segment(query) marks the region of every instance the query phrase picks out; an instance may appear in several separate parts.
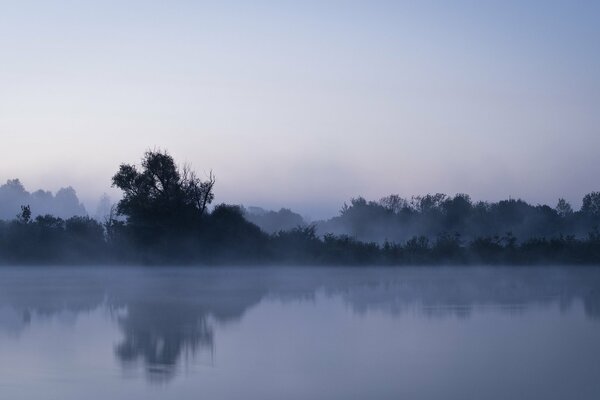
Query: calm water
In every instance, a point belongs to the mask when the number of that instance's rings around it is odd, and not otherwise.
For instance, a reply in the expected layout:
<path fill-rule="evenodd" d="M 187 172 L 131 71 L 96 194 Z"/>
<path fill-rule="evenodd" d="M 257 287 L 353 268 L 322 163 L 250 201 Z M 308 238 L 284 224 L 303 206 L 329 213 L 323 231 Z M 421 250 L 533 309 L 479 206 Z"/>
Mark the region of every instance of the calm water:
<path fill-rule="evenodd" d="M 411 268 L 393 269 L 307 268 L 145 269 L 103 268 L 0 268 L 0 399 L 261 399 L 600 399 L 600 270 L 589 269 Z"/>

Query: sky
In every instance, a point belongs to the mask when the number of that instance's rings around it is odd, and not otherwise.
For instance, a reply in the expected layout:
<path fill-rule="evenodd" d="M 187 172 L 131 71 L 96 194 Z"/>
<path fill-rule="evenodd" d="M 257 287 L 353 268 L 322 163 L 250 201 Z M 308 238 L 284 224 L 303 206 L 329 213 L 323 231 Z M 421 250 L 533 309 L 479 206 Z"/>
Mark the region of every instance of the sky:
<path fill-rule="evenodd" d="M 203 176 L 212 170 L 217 177 L 216 201 L 273 208 L 289 207 L 312 219 L 333 216 L 350 197 L 377 199 L 392 192 L 408 197 L 431 192 L 468 193 L 476 200 L 497 200 L 510 197 L 554 205 L 559 197 L 565 197 L 578 209 L 583 194 L 600 189 L 600 2 L 588 1 L 276 1 L 52 1 L 0 1 L 0 181 L 18 177 L 29 190 L 73 186 L 90 209 L 104 192 L 117 200 L 119 193 L 109 184 L 120 163 L 137 163 L 146 149 L 165 148 L 181 163 L 187 162 Z"/>

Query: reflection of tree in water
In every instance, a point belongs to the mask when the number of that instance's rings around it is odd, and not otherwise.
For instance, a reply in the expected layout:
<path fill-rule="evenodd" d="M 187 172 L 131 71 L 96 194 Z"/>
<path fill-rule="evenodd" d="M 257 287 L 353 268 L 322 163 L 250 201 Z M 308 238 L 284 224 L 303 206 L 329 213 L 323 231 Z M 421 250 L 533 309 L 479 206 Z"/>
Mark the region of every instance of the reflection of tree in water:
<path fill-rule="evenodd" d="M 584 309 L 587 316 L 591 318 L 600 319 L 600 286 L 596 286 L 588 291 L 589 292 L 583 295 L 583 299 Z"/>
<path fill-rule="evenodd" d="M 212 348 L 213 340 L 213 332 L 207 321 L 206 315 L 200 310 L 188 304 L 164 304 L 158 302 L 154 303 L 129 303 L 126 315 L 119 317 L 119 324 L 124 336 L 122 341 L 116 348 L 116 356 L 125 364 L 139 360 L 145 365 L 150 379 L 162 379 L 171 377 L 174 373 L 179 357 L 184 351 L 188 351 L 192 354 L 196 353 L 199 348 L 204 347 Z"/>
<path fill-rule="evenodd" d="M 210 321 L 222 322 L 235 321 L 241 318 L 245 311 L 262 299 L 268 290 L 254 271 L 234 270 L 192 270 L 168 269 L 146 270 L 111 269 L 107 271 L 64 268 L 46 268 L 12 269 L 6 268 L 0 271 L 0 311 L 5 308 L 11 312 L 5 320 L 0 312 L 0 327 L 18 334 L 29 326 L 33 318 L 41 316 L 54 316 L 66 311 L 76 313 L 88 312 L 106 306 L 115 311 L 114 316 L 123 335 L 123 339 L 114 347 L 115 355 L 125 367 L 141 362 L 146 370 L 149 379 L 158 381 L 169 380 L 176 372 L 179 360 L 183 354 L 195 355 L 201 349 L 212 349 L 214 335 Z"/>
<path fill-rule="evenodd" d="M 167 381 L 175 375 L 183 355 L 196 355 L 203 349 L 212 350 L 214 334 L 212 322 L 220 323 L 239 320 L 247 310 L 267 296 L 277 300 L 293 300 L 313 298 L 319 292 L 341 297 L 355 313 L 382 312 L 388 315 L 401 315 L 408 310 L 433 318 L 448 316 L 467 318 L 478 307 L 490 307 L 511 313 L 522 312 L 535 305 L 557 306 L 564 311 L 575 302 L 581 302 L 587 318 L 600 319 L 600 270 L 592 269 L 571 271 L 566 269 L 438 268 L 369 269 L 320 268 L 290 269 L 258 268 L 213 270 L 165 269 L 151 270 L 89 270 L 57 269 L 21 270 L 7 269 L 0 271 L 0 309 L 9 309 L 18 319 L 4 322 L 0 316 L 0 329 L 5 324 L 17 324 L 17 334 L 39 315 L 53 315 L 66 311 L 78 313 L 94 310 L 105 305 L 114 310 L 125 310 L 113 313 L 123 337 L 114 349 L 115 355 L 123 366 L 142 364 L 150 381 Z"/>
<path fill-rule="evenodd" d="M 163 381 L 169 379 L 175 375 L 182 354 L 196 355 L 201 348 L 212 351 L 214 334 L 211 320 L 221 322 L 238 320 L 249 307 L 259 302 L 267 290 L 254 281 L 244 283 L 234 280 L 207 279 L 203 276 L 192 279 L 175 276 L 152 280 L 148 286 L 134 294 L 118 295 L 116 303 L 124 305 L 127 311 L 117 318 L 119 326 L 123 333 L 123 340 L 115 347 L 115 354 L 125 367 L 140 362 L 144 365 L 148 378 L 153 381 Z"/>
<path fill-rule="evenodd" d="M 581 301 L 587 318 L 600 319 L 600 271 L 579 269 L 574 271 L 557 268 L 461 268 L 449 267 L 447 268 L 407 268 L 400 274 L 389 272 L 389 278 L 380 275 L 380 281 L 372 281 L 368 284 L 348 285 L 342 293 L 343 298 L 355 312 L 362 314 L 377 310 L 394 315 L 400 315 L 408 310 L 416 310 L 423 316 L 434 317 L 454 316 L 460 318 L 468 318 L 475 309 L 500 310 L 505 313 L 518 314 L 525 312 L 534 305 L 550 305 L 557 304 L 562 311 L 567 310 L 574 302 Z"/>

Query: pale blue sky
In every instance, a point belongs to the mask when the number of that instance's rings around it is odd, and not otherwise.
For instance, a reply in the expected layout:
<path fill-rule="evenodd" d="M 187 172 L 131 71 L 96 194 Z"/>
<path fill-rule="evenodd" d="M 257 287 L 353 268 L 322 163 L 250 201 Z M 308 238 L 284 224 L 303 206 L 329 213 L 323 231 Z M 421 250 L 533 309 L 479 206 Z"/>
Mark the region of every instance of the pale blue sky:
<path fill-rule="evenodd" d="M 165 147 L 180 161 L 187 161 L 200 171 L 213 170 L 217 177 L 216 200 L 272 208 L 288 206 L 314 218 L 332 215 L 352 196 L 375 198 L 394 192 L 407 196 L 429 192 L 469 192 L 474 199 L 496 200 L 510 196 L 554 204 L 559 196 L 566 196 L 577 208 L 584 193 L 600 189 L 600 23 L 600 2 L 444 1 L 437 2 L 337 1 L 224 2 L 176 1 L 0 1 L 0 181 L 19 176 L 28 188 L 53 189 L 72 184 L 89 205 L 110 188 L 110 178 L 120 162 L 136 162 L 146 148 Z"/>

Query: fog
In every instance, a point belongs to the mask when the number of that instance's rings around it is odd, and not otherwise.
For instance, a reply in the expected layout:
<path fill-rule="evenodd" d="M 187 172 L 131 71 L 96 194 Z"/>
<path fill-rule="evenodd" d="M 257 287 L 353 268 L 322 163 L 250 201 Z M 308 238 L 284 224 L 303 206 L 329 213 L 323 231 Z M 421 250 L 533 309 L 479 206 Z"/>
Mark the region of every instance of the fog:
<path fill-rule="evenodd" d="M 0 349 L 3 353 L 0 384 L 6 379 L 26 379 L 57 370 L 74 378 L 54 387 L 52 380 L 32 379 L 29 385 L 9 385 L 4 388 L 13 396 L 50 390 L 64 398 L 117 398 L 144 390 L 146 398 L 192 398 L 204 390 L 211 392 L 211 398 L 234 398 L 231 387 L 243 389 L 246 398 L 277 398 L 283 391 L 293 398 L 347 398 L 352 393 L 378 393 L 379 398 L 392 398 L 409 390 L 413 399 L 440 398 L 416 378 L 425 373 L 438 379 L 435 386 L 449 398 L 470 398 L 476 388 L 463 382 L 466 377 L 490 399 L 505 399 L 525 392 L 534 398 L 559 399 L 575 389 L 581 399 L 592 399 L 598 388 L 597 337 L 600 319 L 600 272 L 587 268 L 366 268 L 207 268 L 199 269 L 177 268 L 27 268 L 0 268 Z M 273 378 L 273 373 L 303 382 L 292 395 L 288 381 L 283 390 Z M 10 369 L 21 357 L 32 357 L 22 367 Z M 86 382 L 105 382 L 106 387 L 91 390 Z M 347 381 L 348 373 L 358 373 L 361 379 Z M 501 373 L 503 385 L 494 383 Z"/>
<path fill-rule="evenodd" d="M 564 195 L 572 204 L 592 189 L 600 166 L 596 150 L 600 145 L 598 105 L 600 58 L 597 48 L 599 3 L 595 2 L 486 2 L 475 7 L 469 2 L 318 2 L 219 3 L 132 1 L 127 8 L 119 1 L 86 2 L 30 0 L 4 3 L 0 19 L 0 88 L 0 180 L 18 176 L 33 187 L 57 187 L 68 181 L 82 198 L 95 200 L 110 189 L 109 179 L 119 164 L 154 146 L 169 148 L 177 158 L 203 171 L 215 170 L 218 175 L 221 201 L 276 209 L 287 207 L 316 219 L 330 218 L 352 195 L 376 199 L 392 191 L 407 195 L 439 192 L 465 192 L 477 199 L 493 201 L 517 195 L 532 203 L 549 203 Z"/>
<path fill-rule="evenodd" d="M 91 264 L 213 265 L 217 264 L 374 265 L 559 264 L 593 265 L 600 263 L 600 192 L 591 192 L 585 195 L 578 210 L 562 198 L 554 206 L 529 204 L 523 200 L 511 198 L 497 202 L 472 201 L 468 194 L 447 195 L 440 193 L 404 198 L 398 195 L 390 195 L 373 202 L 358 196 L 343 205 L 338 215 L 328 220 L 306 223 L 305 219 L 289 209 L 271 211 L 222 203 L 214 205 L 216 178 L 212 172 L 204 180 L 186 165 L 179 165 L 167 150 L 149 150 L 143 154 L 140 165 L 122 163 L 112 179 L 113 186 L 123 191 L 120 199 L 114 206 L 106 195 L 100 199 L 96 219 L 86 216 L 63 216 L 70 204 L 85 212 L 72 188 L 59 190 L 56 195 L 40 191 L 29 194 L 17 180 L 9 181 L 1 187 L 6 207 L 21 210 L 11 219 L 0 222 L 0 263 L 32 265 Z M 55 206 L 55 214 L 39 214 L 50 205 Z"/>
<path fill-rule="evenodd" d="M 358 196 L 343 204 L 338 214 L 323 220 L 309 221 L 291 210 L 269 211 L 255 207 L 244 209 L 244 217 L 268 233 L 273 233 L 311 226 L 320 237 L 330 234 L 351 237 L 362 242 L 389 243 L 402 243 L 414 237 L 423 237 L 432 240 L 444 235 L 456 236 L 458 241 L 468 241 L 478 238 L 513 238 L 520 242 L 535 238 L 555 238 L 562 235 L 583 238 L 594 232 L 600 221 L 600 192 L 591 192 L 580 201 L 581 206 L 573 206 L 561 197 L 555 204 L 531 204 L 519 199 L 510 198 L 496 202 L 474 201 L 466 194 L 447 195 L 441 193 L 421 195 L 405 198 L 395 194 L 371 201 Z"/>
<path fill-rule="evenodd" d="M 0 0 L 0 398 L 12 400 L 133 400 L 283 400 L 465 400 L 596 400 L 600 399 L 600 53 L 600 1 L 452 1 L 330 0 L 324 1 Z"/>
<path fill-rule="evenodd" d="M 245 218 L 250 222 L 256 225 L 264 231 L 264 232 L 272 234 L 281 231 L 288 231 L 299 227 L 303 227 L 307 225 L 307 223 L 303 217 L 287 208 L 283 208 L 278 211 L 266 210 L 260 207 L 250 206 L 242 210 Z"/>
<path fill-rule="evenodd" d="M 0 185 L 0 219 L 11 220 L 15 218 L 21 211 L 21 207 L 29 205 L 33 216 L 44 215 L 48 214 L 62 218 L 67 218 L 75 216 L 86 216 L 87 212 L 84 206 L 78 198 L 75 190 L 70 186 L 59 189 L 56 193 L 40 189 L 32 192 L 27 191 L 19 179 L 11 179 L 4 184 Z"/>

